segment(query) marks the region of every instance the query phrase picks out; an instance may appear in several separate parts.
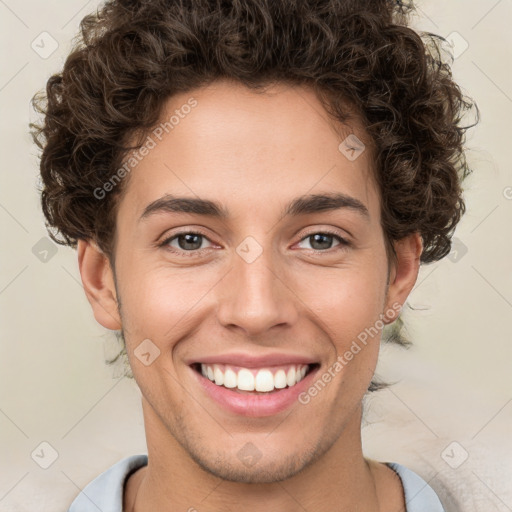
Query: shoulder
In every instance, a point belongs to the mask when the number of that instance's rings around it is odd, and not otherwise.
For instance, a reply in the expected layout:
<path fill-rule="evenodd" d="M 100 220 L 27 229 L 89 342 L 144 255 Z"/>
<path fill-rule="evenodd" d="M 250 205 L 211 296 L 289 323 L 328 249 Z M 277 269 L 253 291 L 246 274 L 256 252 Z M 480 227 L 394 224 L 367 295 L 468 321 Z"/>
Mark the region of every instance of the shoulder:
<path fill-rule="evenodd" d="M 103 510 L 111 512 L 122 512 L 123 495 L 125 480 L 132 473 L 143 466 L 147 465 L 148 459 L 148 455 L 143 454 L 139 455 L 132 455 L 121 460 L 99 475 L 86 486 L 74 500 L 71 504 L 67 512 L 97 512 L 98 510 Z"/>
<path fill-rule="evenodd" d="M 397 463 L 389 462 L 384 463 L 397 473 L 402 482 L 407 510 L 407 512 L 446 512 L 439 498 L 433 489 L 429 486 L 427 482 L 417 474 L 408 468 Z"/>

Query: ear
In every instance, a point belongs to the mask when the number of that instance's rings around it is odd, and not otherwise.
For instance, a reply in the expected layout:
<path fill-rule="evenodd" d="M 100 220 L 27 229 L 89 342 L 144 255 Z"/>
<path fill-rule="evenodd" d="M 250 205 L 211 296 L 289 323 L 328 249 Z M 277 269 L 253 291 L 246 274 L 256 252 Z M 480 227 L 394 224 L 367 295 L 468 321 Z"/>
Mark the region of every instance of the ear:
<path fill-rule="evenodd" d="M 113 330 L 120 330 L 122 326 L 120 317 L 113 273 L 108 258 L 97 246 L 94 242 L 87 240 L 78 240 L 77 246 L 79 267 L 82 283 L 88 300 L 91 305 L 96 320 L 104 327 Z"/>
<path fill-rule="evenodd" d="M 416 282 L 420 266 L 420 258 L 423 248 L 422 240 L 419 233 L 416 232 L 393 243 L 396 254 L 396 262 L 392 265 L 386 300 L 386 311 L 393 311 L 394 316 L 385 318 L 385 323 L 391 323 L 396 319 L 398 311 L 396 305 L 398 304 L 402 307 Z"/>

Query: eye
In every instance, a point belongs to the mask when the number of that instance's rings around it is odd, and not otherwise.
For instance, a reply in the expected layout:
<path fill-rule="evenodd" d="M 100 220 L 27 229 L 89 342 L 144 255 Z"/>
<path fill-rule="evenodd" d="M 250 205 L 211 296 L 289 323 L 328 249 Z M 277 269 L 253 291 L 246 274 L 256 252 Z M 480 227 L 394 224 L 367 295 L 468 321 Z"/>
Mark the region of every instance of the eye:
<path fill-rule="evenodd" d="M 211 247 L 212 243 L 204 234 L 194 231 L 182 231 L 167 238 L 159 245 L 169 251 L 179 255 L 194 256 Z M 300 243 L 310 240 L 310 249 L 316 252 L 326 252 L 333 248 L 336 250 L 343 250 L 350 246 L 350 242 L 340 236 L 336 233 L 328 231 L 322 231 L 309 234 L 301 239 Z M 211 244 L 205 248 L 203 244 L 204 240 Z M 332 245 L 334 241 L 338 242 L 335 246 Z"/>
<path fill-rule="evenodd" d="M 340 236 L 335 233 L 327 231 L 320 232 L 312 233 L 302 239 L 301 243 L 304 241 L 311 240 L 311 249 L 315 251 L 324 252 L 332 248 L 332 244 L 333 240 L 338 240 L 338 244 L 334 246 L 339 248 L 341 250 L 345 249 L 347 246 L 351 246 L 349 242 Z"/>
<path fill-rule="evenodd" d="M 191 256 L 195 253 L 199 252 L 205 247 L 202 247 L 204 239 L 209 241 L 207 237 L 201 233 L 190 231 L 184 231 L 175 234 L 163 241 L 160 245 L 163 247 L 168 248 L 172 253 L 182 254 L 188 252 Z"/>

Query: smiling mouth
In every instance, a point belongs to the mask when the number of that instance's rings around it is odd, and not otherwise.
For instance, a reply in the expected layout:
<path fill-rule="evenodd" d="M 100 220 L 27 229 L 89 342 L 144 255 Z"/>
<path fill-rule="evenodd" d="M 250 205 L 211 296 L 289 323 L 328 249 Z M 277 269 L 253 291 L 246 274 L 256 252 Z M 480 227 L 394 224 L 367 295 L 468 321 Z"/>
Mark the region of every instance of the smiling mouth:
<path fill-rule="evenodd" d="M 283 389 L 292 387 L 296 385 L 315 369 L 319 367 L 319 363 L 309 364 L 294 364 L 257 368 L 247 368 L 225 364 L 206 364 L 197 362 L 191 365 L 192 369 L 218 386 L 226 388 L 236 392 L 247 394 L 269 394 Z"/>

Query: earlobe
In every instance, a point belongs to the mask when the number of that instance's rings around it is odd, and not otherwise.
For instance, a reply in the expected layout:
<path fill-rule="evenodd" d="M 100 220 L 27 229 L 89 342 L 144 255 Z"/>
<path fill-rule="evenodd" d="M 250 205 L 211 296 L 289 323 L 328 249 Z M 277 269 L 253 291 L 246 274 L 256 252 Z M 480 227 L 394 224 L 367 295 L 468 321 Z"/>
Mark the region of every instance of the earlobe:
<path fill-rule="evenodd" d="M 79 240 L 77 246 L 79 268 L 82 282 L 87 298 L 92 307 L 95 318 L 100 324 L 106 328 L 113 330 L 117 330 L 121 329 L 121 322 L 113 274 L 109 261 L 105 254 L 99 249 L 95 243 L 89 240 Z"/>
<path fill-rule="evenodd" d="M 420 266 L 420 259 L 423 248 L 421 236 L 418 231 L 402 239 L 395 242 L 394 244 L 396 255 L 396 263 L 392 269 L 391 272 L 387 295 L 386 311 L 399 311 L 397 305 L 403 306 L 408 296 L 412 290 L 416 282 Z M 391 319 L 388 315 L 389 322 L 395 321 L 397 315 L 395 313 Z"/>

